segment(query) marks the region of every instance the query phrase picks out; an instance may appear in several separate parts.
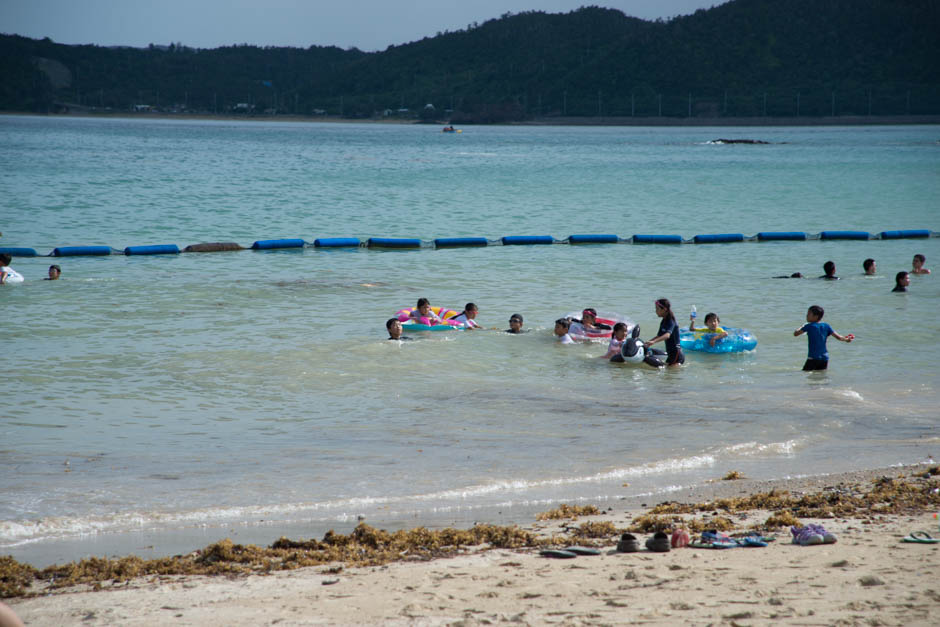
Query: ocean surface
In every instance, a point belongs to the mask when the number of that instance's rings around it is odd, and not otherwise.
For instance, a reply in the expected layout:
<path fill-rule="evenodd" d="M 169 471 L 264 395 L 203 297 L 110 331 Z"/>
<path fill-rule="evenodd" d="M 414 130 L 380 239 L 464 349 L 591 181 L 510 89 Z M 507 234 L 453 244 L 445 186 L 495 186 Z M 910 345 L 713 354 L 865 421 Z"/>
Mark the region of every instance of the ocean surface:
<path fill-rule="evenodd" d="M 250 251 L 134 257 L 14 258 L 25 284 L 0 287 L 3 383 L 0 389 L 0 552 L 40 566 L 95 555 L 164 555 L 188 551 L 225 537 L 255 543 L 349 532 L 360 519 L 382 528 L 532 521 L 533 514 L 566 503 L 616 507 L 621 498 L 648 494 L 651 503 L 736 470 L 750 478 L 778 478 L 923 462 L 940 456 L 940 238 L 887 241 L 746 242 L 733 244 L 492 246 L 472 249 Z M 44 256 L 57 246 L 178 244 L 322 237 L 489 237 L 591 233 L 683 235 L 780 231 L 940 229 L 940 127 L 690 128 L 466 127 L 461 134 L 442 134 L 437 126 L 5 117 L 0 118 L 0 246 L 33 247 Z M 756 351 L 724 356 L 688 352 L 685 367 L 663 371 L 607 363 L 604 344 L 558 345 L 550 335 L 554 318 L 588 306 L 630 317 L 651 338 L 658 327 L 652 300 L 669 297 L 683 324 L 692 304 L 758 336 Z M 522 313 L 528 333 L 516 337 L 497 331 L 435 333 L 411 342 L 387 342 L 384 321 L 421 297 L 454 309 L 475 301 L 483 326 L 504 330 L 511 313 Z M 830 340 L 830 370 L 804 374 L 807 338 L 792 335 L 814 303 L 837 332 L 857 336 L 852 345 Z M 934 276 L 912 276 L 909 294 L 891 293 L 896 271 L 910 269 L 913 254 L 924 253 Z M 797 271 L 816 278 L 827 260 L 835 261 L 840 282 L 772 278 Z M 759 139 L 766 145 L 716 144 L 718 138 Z M 51 262 L 63 267 L 59 282 L 42 281 Z M 878 275 L 863 277 L 862 260 L 876 259 Z"/>

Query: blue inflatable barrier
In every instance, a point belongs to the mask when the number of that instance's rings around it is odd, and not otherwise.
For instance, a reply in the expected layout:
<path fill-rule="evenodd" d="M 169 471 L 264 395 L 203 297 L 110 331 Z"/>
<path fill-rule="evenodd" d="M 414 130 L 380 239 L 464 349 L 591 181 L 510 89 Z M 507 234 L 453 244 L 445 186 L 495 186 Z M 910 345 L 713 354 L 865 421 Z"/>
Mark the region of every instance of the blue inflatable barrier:
<path fill-rule="evenodd" d="M 112 255 L 112 249 L 108 246 L 72 246 L 70 247 L 57 247 L 52 251 L 52 255 L 57 257 L 74 256 L 97 256 Z"/>
<path fill-rule="evenodd" d="M 715 334 L 697 331 L 693 333 L 687 328 L 680 329 L 680 345 L 683 350 L 697 351 L 713 353 L 727 353 L 753 350 L 757 344 L 757 340 L 755 336 L 745 329 L 722 326 L 723 330 L 728 333 L 727 337 L 717 340 L 712 346 L 710 340 Z"/>
<path fill-rule="evenodd" d="M 808 238 L 805 232 L 758 232 L 757 237 L 758 241 L 804 241 Z"/>
<path fill-rule="evenodd" d="M 135 255 L 147 255 L 170 254 L 179 254 L 180 252 L 179 248 L 175 245 L 151 245 L 147 246 L 132 246 L 124 248 L 124 254 L 128 256 Z"/>
<path fill-rule="evenodd" d="M 434 239 L 435 248 L 475 247 L 483 247 L 488 245 L 488 240 L 484 237 L 456 237 L 454 238 L 440 238 Z"/>
<path fill-rule="evenodd" d="M 369 238 L 367 244 L 369 248 L 387 248 L 400 249 L 421 248 L 421 240 L 414 238 Z"/>
<path fill-rule="evenodd" d="M 929 230 L 923 229 L 918 229 L 916 230 L 906 230 L 884 231 L 880 232 L 880 238 L 884 240 L 893 239 L 918 238 L 926 238 L 930 237 L 931 233 Z"/>
<path fill-rule="evenodd" d="M 306 245 L 303 239 L 295 238 L 297 239 L 288 239 L 266 240 L 255 241 L 251 247 L 254 250 L 268 250 L 277 249 L 298 248 L 302 248 Z"/>
<path fill-rule="evenodd" d="M 870 239 L 870 233 L 861 231 L 824 231 L 820 233 L 820 239 L 825 240 L 866 240 Z"/>
<path fill-rule="evenodd" d="M 314 246 L 319 248 L 320 247 L 358 247 L 361 245 L 361 241 L 357 238 L 319 238 L 314 240 Z"/>
<path fill-rule="evenodd" d="M 548 235 L 544 236 L 508 236 L 501 238 L 503 245 L 547 245 L 554 244 L 555 240 L 552 236 Z"/>
<path fill-rule="evenodd" d="M 682 244 L 683 242 L 681 235 L 656 235 L 634 234 L 632 240 L 634 244 Z"/>
<path fill-rule="evenodd" d="M 887 230 L 876 234 L 863 231 L 826 231 L 816 234 L 801 232 L 760 232 L 751 237 L 738 233 L 700 234 L 687 241 L 679 235 L 634 234 L 630 237 L 621 237 L 615 234 L 573 234 L 561 241 L 550 235 L 536 236 L 506 236 L 496 240 L 479 237 L 438 238 L 426 244 L 436 248 L 481 247 L 489 246 L 500 242 L 504 245 L 599 244 L 631 243 L 640 244 L 724 243 L 750 241 L 805 241 L 810 239 L 831 240 L 888 240 L 938 237 L 940 233 L 925 229 Z M 426 242 L 416 238 L 370 238 L 364 242 L 357 238 L 318 238 L 311 244 L 317 248 L 360 247 L 396 249 L 419 249 L 425 247 Z M 122 251 L 106 246 L 68 246 L 55 248 L 49 255 L 58 257 L 67 256 L 110 255 Z M 302 238 L 255 241 L 250 247 L 254 250 L 301 249 L 309 245 Z M 177 254 L 181 252 L 175 245 L 153 245 L 149 246 L 130 246 L 123 249 L 125 255 Z M 208 252 L 242 250 L 242 246 L 233 242 L 216 242 L 188 245 L 182 252 Z M 26 247 L 0 247 L 0 252 L 16 257 L 38 257 L 35 249 Z"/>
<path fill-rule="evenodd" d="M 37 256 L 36 250 L 32 248 L 18 247 L 0 247 L 0 254 L 7 254 L 13 257 L 33 257 Z"/>
<path fill-rule="evenodd" d="M 696 243 L 719 243 L 742 242 L 745 240 L 744 235 L 739 233 L 728 233 L 724 234 L 707 234 L 694 236 L 693 241 Z"/>
<path fill-rule="evenodd" d="M 602 244 L 619 243 L 619 237 L 614 234 L 576 234 L 569 236 L 568 241 L 571 244 L 591 244 L 595 243 Z"/>

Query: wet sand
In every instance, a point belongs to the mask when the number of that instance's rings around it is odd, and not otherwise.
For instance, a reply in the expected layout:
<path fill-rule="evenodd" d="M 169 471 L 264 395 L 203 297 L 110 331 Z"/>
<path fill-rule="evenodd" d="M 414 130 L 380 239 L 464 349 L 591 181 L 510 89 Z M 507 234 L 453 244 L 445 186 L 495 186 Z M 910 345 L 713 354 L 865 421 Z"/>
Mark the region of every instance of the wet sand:
<path fill-rule="evenodd" d="M 762 548 L 706 549 L 681 547 L 662 554 L 642 548 L 651 532 L 635 532 L 642 550 L 634 553 L 616 552 L 617 536 L 602 533 L 613 525 L 617 532 L 642 525 L 653 504 L 625 500 L 597 515 L 536 521 L 521 528 L 538 536 L 597 547 L 601 554 L 559 560 L 540 556 L 540 547 L 515 548 L 464 547 L 451 556 L 432 559 L 403 551 L 398 560 L 380 565 L 351 567 L 338 562 L 266 574 L 227 576 L 164 575 L 54 589 L 35 583 L 29 592 L 40 596 L 5 599 L 27 625 L 260 625 L 477 625 L 501 623 L 528 624 L 670 624 L 940 625 L 940 544 L 903 543 L 901 538 L 920 529 L 940 538 L 935 513 L 940 506 L 940 475 L 927 473 L 924 465 L 781 481 L 720 481 L 673 496 L 676 503 L 714 503 L 715 507 L 681 515 L 691 526 L 729 521 L 732 534 L 766 522 L 770 515 L 800 514 L 800 510 L 725 509 L 716 501 L 775 491 L 796 496 L 822 495 L 822 510 L 832 501 L 832 515 L 798 519 L 801 524 L 818 522 L 837 535 L 837 543 L 805 547 L 793 544 L 787 527 L 774 530 L 777 540 Z M 911 486 L 894 508 L 891 496 L 849 513 L 833 497 L 880 484 Z M 652 514 L 675 517 L 661 508 Z M 920 505 L 910 506 L 912 493 Z"/>

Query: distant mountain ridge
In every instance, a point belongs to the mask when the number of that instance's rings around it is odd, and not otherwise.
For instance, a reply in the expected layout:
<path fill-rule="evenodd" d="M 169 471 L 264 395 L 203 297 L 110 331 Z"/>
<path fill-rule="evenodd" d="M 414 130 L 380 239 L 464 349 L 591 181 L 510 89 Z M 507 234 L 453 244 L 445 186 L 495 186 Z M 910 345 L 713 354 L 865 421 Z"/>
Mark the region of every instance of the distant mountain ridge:
<path fill-rule="evenodd" d="M 0 36 L 0 109 L 45 112 L 78 107 L 102 110 L 156 109 L 177 112 L 327 114 L 354 118 L 384 115 L 491 122 L 550 116 L 787 116 L 940 114 L 940 3 L 935 0 L 736 0 L 667 21 L 646 22 L 612 9 L 585 7 L 563 15 L 531 12 L 505 16 L 374 53 L 328 47 L 291 48 L 242 45 L 203 50 L 174 45 L 144 49 L 65 45 L 11 35 Z"/>

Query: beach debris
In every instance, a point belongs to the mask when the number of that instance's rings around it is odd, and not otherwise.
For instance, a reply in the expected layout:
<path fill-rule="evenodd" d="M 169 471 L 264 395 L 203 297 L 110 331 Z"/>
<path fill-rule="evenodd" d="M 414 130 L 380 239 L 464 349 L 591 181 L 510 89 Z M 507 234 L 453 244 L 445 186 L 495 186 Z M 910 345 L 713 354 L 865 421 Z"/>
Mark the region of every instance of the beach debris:
<path fill-rule="evenodd" d="M 602 522 L 587 522 L 582 524 L 571 532 L 574 536 L 580 538 L 606 538 L 618 535 L 621 533 L 614 524 L 608 521 Z"/>
<path fill-rule="evenodd" d="M 859 581 L 860 585 L 865 587 L 876 586 L 884 585 L 884 581 L 878 577 L 874 575 L 867 575 L 860 578 Z"/>
<path fill-rule="evenodd" d="M 729 481 L 742 479 L 745 477 L 738 471 L 732 470 L 722 477 L 722 481 Z"/>
<path fill-rule="evenodd" d="M 536 520 L 540 521 L 544 520 L 565 519 L 569 519 L 574 520 L 582 516 L 598 515 L 602 513 L 595 505 L 579 506 L 575 506 L 563 504 L 558 508 L 536 514 Z"/>

